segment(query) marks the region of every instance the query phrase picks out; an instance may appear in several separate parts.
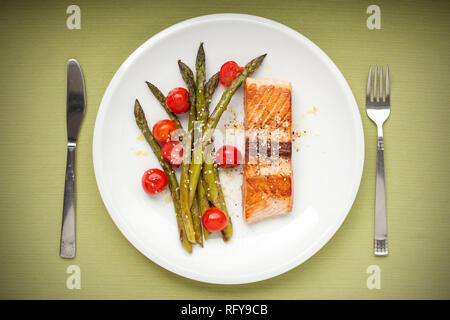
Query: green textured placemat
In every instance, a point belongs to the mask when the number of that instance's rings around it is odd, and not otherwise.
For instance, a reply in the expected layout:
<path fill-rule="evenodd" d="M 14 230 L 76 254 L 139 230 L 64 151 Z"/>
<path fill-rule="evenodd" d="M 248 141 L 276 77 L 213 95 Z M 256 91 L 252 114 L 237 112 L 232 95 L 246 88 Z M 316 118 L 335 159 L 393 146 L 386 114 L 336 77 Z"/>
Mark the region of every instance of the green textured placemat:
<path fill-rule="evenodd" d="M 381 30 L 369 30 L 366 25 L 368 1 L 215 1 L 79 1 L 75 3 L 63 1 L 2 1 L 0 5 L 0 208 L 0 298 L 71 299 L 79 298 L 164 299 L 198 298 L 243 299 L 352 298 L 357 299 L 450 298 L 449 281 L 449 177 L 449 60 L 450 2 L 376 1 L 381 9 Z M 361 187 L 354 205 L 345 222 L 329 243 L 307 262 L 287 273 L 272 279 L 247 285 L 229 286 L 210 285 L 182 278 L 161 268 L 140 254 L 120 233 L 106 211 L 96 186 L 92 161 L 92 137 L 96 114 L 103 94 L 114 73 L 129 54 L 150 37 L 173 24 L 195 16 L 223 12 L 248 13 L 272 19 L 299 31 L 325 51 L 342 71 L 354 93 L 362 116 L 366 142 L 366 159 Z M 58 257 L 66 150 L 65 117 L 66 63 L 69 58 L 77 58 L 82 65 L 86 80 L 88 106 L 82 127 L 77 155 L 78 191 L 77 258 L 65 261 Z M 392 114 L 385 127 L 388 221 L 391 255 L 383 258 L 374 258 L 372 251 L 376 142 L 376 128 L 365 115 L 364 100 L 366 76 L 369 64 L 389 64 L 391 68 Z M 66 9 L 71 3 L 81 7 L 81 30 L 68 30 Z M 81 269 L 81 289 L 68 290 L 66 268 L 75 264 Z M 381 269 L 381 289 L 368 290 L 366 269 L 375 264 Z"/>

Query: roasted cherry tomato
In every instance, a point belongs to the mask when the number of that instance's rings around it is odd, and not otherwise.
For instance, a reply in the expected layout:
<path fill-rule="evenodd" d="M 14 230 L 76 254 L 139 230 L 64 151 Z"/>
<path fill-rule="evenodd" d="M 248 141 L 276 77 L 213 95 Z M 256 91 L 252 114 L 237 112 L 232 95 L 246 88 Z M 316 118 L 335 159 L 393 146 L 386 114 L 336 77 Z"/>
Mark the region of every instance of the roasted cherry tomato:
<path fill-rule="evenodd" d="M 142 179 L 142 185 L 145 192 L 152 195 L 161 191 L 166 187 L 168 183 L 168 179 L 163 171 L 159 169 L 149 169 L 143 174 Z"/>
<path fill-rule="evenodd" d="M 183 152 L 183 146 L 180 142 L 176 141 L 169 141 L 163 145 L 161 149 L 162 155 L 171 165 L 175 167 L 179 167 L 182 162 Z"/>
<path fill-rule="evenodd" d="M 217 208 L 213 207 L 212 207 L 205 211 L 205 212 L 202 217 L 202 222 L 204 227 L 210 232 L 217 232 L 222 230 L 226 227 L 227 223 L 227 218 L 223 211 Z"/>
<path fill-rule="evenodd" d="M 236 147 L 229 145 L 224 145 L 217 150 L 216 155 L 216 161 L 219 166 L 224 167 L 231 167 L 237 165 L 239 165 L 242 161 L 242 157 L 241 153 Z"/>
<path fill-rule="evenodd" d="M 222 65 L 221 70 L 220 68 L 219 80 L 222 85 L 227 87 L 243 72 L 244 68 L 239 66 L 236 62 L 232 61 L 228 61 Z"/>
<path fill-rule="evenodd" d="M 179 87 L 174 89 L 169 92 L 166 98 L 166 103 L 169 109 L 173 112 L 177 114 L 186 113 L 189 109 L 189 92 L 184 88 Z"/>
<path fill-rule="evenodd" d="M 154 125 L 153 130 L 153 135 L 156 140 L 162 143 L 169 141 L 171 137 L 172 132 L 176 130 L 177 128 L 176 124 L 172 121 L 167 119 L 159 121 Z"/>

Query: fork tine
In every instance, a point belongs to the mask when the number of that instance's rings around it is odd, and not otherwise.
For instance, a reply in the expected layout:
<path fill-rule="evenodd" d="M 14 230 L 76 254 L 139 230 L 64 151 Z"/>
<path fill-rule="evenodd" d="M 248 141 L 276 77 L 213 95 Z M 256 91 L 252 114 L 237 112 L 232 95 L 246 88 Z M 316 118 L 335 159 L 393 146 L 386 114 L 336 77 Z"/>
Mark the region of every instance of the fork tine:
<path fill-rule="evenodd" d="M 378 70 L 378 66 L 375 67 L 374 78 L 374 82 L 373 95 L 373 99 L 376 103 L 377 99 L 377 78 Z"/>
<path fill-rule="evenodd" d="M 372 66 L 370 66 L 368 78 L 366 92 L 366 102 L 370 102 L 371 98 L 371 84 L 372 70 Z"/>
<path fill-rule="evenodd" d="M 383 67 L 381 66 L 380 65 L 379 82 L 379 101 L 383 101 Z"/>
<path fill-rule="evenodd" d="M 387 65 L 386 70 L 386 87 L 385 92 L 386 98 L 386 102 L 390 103 L 390 87 L 389 70 L 389 65 Z"/>

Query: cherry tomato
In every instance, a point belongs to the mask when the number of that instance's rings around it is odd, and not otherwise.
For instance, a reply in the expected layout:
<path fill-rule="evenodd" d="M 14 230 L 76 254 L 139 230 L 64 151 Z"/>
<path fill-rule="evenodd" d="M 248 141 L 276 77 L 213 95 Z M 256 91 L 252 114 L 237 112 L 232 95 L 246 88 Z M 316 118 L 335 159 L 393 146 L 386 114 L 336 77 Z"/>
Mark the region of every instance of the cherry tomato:
<path fill-rule="evenodd" d="M 166 98 L 166 103 L 169 109 L 173 112 L 177 114 L 186 113 L 189 109 L 189 92 L 184 88 L 179 87 L 174 89 L 169 92 Z"/>
<path fill-rule="evenodd" d="M 151 195 L 157 193 L 161 191 L 166 187 L 168 183 L 168 179 L 163 171 L 159 169 L 149 169 L 143 174 L 142 179 L 142 185 L 145 192 Z"/>
<path fill-rule="evenodd" d="M 220 68 L 219 80 L 222 85 L 227 87 L 243 72 L 244 68 L 239 66 L 236 62 L 232 61 L 228 61 L 222 65 L 221 70 Z"/>
<path fill-rule="evenodd" d="M 216 153 L 216 162 L 222 167 L 230 167 L 238 165 L 242 162 L 242 157 L 241 153 L 236 147 L 229 145 L 225 145 L 221 147 L 220 147 Z"/>
<path fill-rule="evenodd" d="M 227 218 L 223 211 L 217 208 L 213 207 L 212 207 L 205 211 L 205 212 L 202 217 L 202 222 L 204 227 L 210 232 L 217 232 L 222 230 L 226 227 L 227 223 Z"/>
<path fill-rule="evenodd" d="M 167 119 L 159 121 L 154 125 L 153 130 L 153 135 L 156 140 L 162 143 L 169 141 L 171 139 L 171 135 L 173 131 L 177 129 L 177 128 L 176 124 L 172 121 Z"/>
<path fill-rule="evenodd" d="M 175 167 L 179 167 L 182 162 L 183 152 L 183 146 L 180 142 L 176 141 L 169 141 L 163 145 L 161 149 L 162 155 L 171 165 Z"/>

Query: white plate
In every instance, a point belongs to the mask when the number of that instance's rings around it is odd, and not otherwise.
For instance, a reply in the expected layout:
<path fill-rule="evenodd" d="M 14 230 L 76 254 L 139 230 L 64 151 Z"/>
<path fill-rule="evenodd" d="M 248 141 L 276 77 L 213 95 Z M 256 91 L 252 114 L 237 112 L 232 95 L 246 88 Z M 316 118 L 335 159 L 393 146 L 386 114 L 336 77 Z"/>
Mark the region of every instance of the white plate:
<path fill-rule="evenodd" d="M 364 142 L 362 125 L 356 102 L 346 81 L 336 66 L 315 44 L 294 30 L 273 21 L 254 16 L 235 14 L 219 14 L 194 18 L 172 26 L 149 39 L 126 60 L 114 76 L 105 93 L 96 120 L 93 144 L 93 160 L 98 187 L 109 214 L 126 238 L 142 253 L 160 266 L 185 277 L 210 283 L 231 284 L 254 282 L 281 274 L 299 265 L 318 251 L 334 234 L 347 216 L 359 188 L 364 160 Z M 291 81 L 293 86 L 293 129 L 306 130 L 308 134 L 294 142 L 293 162 L 294 182 L 294 206 L 291 214 L 247 225 L 242 220 L 240 189 L 242 175 L 221 173 L 227 196 L 227 202 L 233 220 L 234 234 L 230 243 L 224 243 L 219 236 L 206 241 L 204 249 L 196 246 L 190 256 L 179 244 L 174 210 L 168 193 L 150 197 L 142 190 L 140 181 L 142 173 L 148 168 L 159 167 L 158 162 L 145 142 L 137 139 L 139 132 L 134 120 L 133 107 L 135 97 L 140 100 L 151 126 L 157 121 L 168 117 L 145 85 L 146 80 L 156 84 L 164 93 L 175 87 L 184 86 L 176 62 L 181 59 L 193 68 L 199 42 L 204 42 L 207 60 L 207 77 L 216 72 L 225 61 L 234 60 L 243 65 L 253 58 L 263 53 L 269 53 L 254 77 L 271 77 Z M 243 94 L 241 88 L 230 104 L 242 120 Z M 233 112 L 225 112 L 219 128 L 232 117 Z M 211 105 L 212 109 L 222 93 L 217 92 Z M 148 156 L 136 155 L 138 150 L 147 150 Z M 318 108 L 315 114 L 310 112 L 314 107 Z"/>

